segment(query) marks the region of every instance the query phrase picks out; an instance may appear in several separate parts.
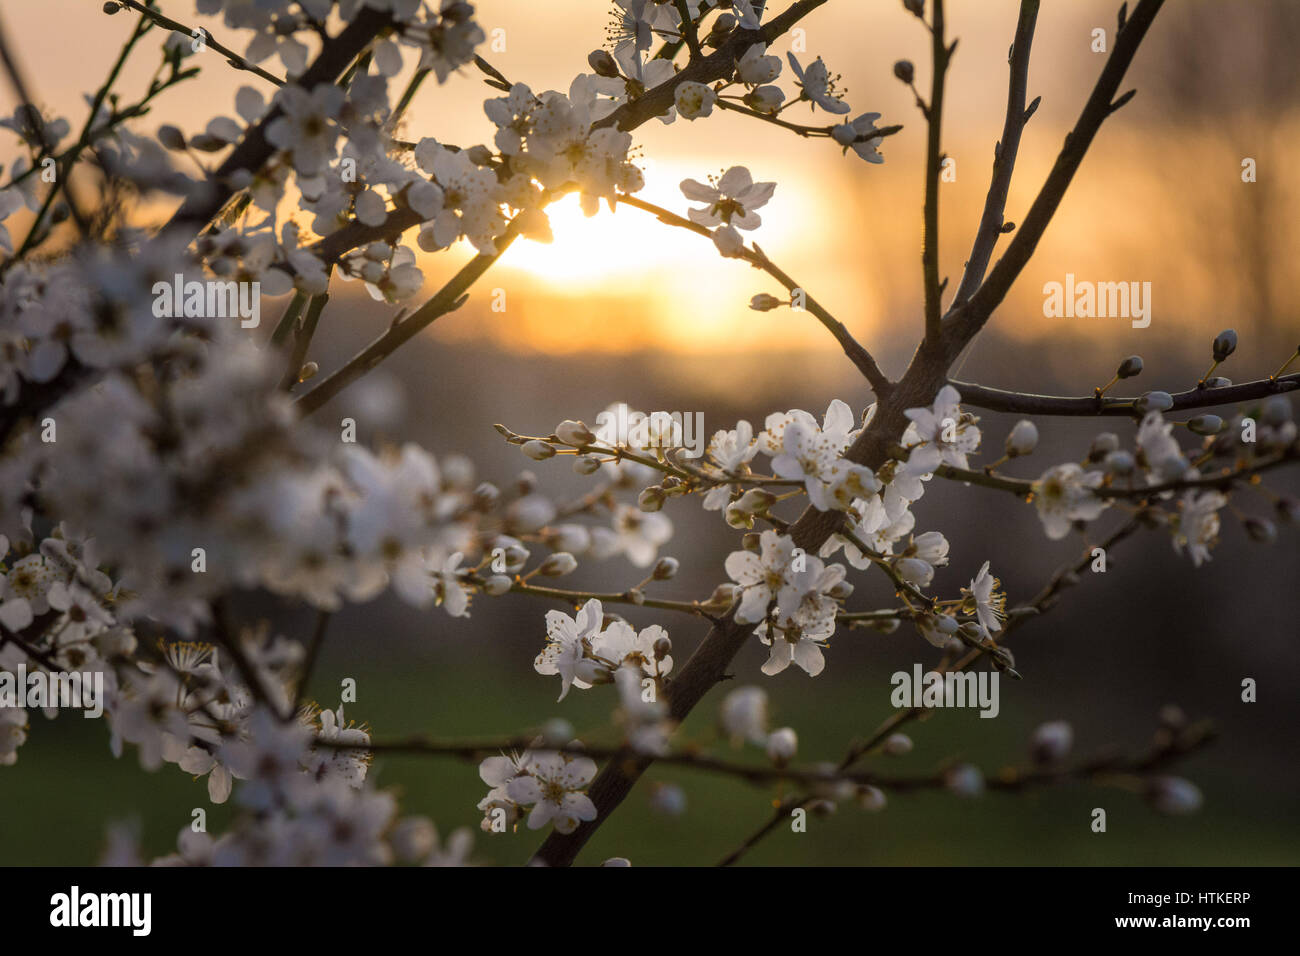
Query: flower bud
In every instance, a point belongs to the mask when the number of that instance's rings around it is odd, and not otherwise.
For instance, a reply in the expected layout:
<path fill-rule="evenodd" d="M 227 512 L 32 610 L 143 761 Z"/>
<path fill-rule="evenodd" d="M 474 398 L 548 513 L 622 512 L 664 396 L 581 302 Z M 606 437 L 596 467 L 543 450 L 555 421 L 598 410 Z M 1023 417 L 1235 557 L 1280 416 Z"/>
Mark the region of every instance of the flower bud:
<path fill-rule="evenodd" d="M 670 580 L 675 577 L 678 572 L 680 566 L 679 562 L 676 558 L 669 556 L 665 556 L 658 559 L 652 571 L 652 577 L 656 580 Z"/>
<path fill-rule="evenodd" d="M 857 795 L 857 801 L 860 808 L 870 812 L 878 812 L 884 809 L 887 801 L 884 793 L 877 787 L 866 785 L 859 788 Z"/>
<path fill-rule="evenodd" d="M 541 730 L 541 737 L 544 744 L 557 747 L 564 747 L 572 740 L 575 732 L 573 725 L 567 720 L 560 718 L 552 718 L 545 723 Z"/>
<path fill-rule="evenodd" d="M 1238 340 L 1237 333 L 1232 329 L 1228 329 L 1221 332 L 1214 340 L 1212 344 L 1213 357 L 1216 362 L 1221 362 L 1227 359 L 1236 349 Z"/>
<path fill-rule="evenodd" d="M 945 775 L 945 786 L 956 795 L 964 797 L 976 797 L 984 792 L 984 776 L 978 768 L 968 764 L 960 764 L 950 769 Z"/>
<path fill-rule="evenodd" d="M 557 552 L 568 552 L 576 555 L 587 552 L 591 545 L 591 536 L 588 527 L 576 524 L 563 524 L 546 529 L 542 536 L 543 543 L 549 548 Z"/>
<path fill-rule="evenodd" d="M 1204 381 L 1204 385 L 1207 389 L 1216 388 L 1230 387 L 1232 383 L 1231 379 L 1219 376 L 1215 376 Z"/>
<path fill-rule="evenodd" d="M 762 688 L 750 686 L 733 690 L 723 699 L 720 709 L 720 722 L 723 732 L 736 743 L 746 740 L 757 743 L 765 743 L 768 714 L 768 696 Z"/>
<path fill-rule="evenodd" d="M 1065 758 L 1071 750 L 1073 739 L 1072 725 L 1065 721 L 1052 721 L 1041 725 L 1036 729 L 1031 739 L 1030 747 L 1032 758 L 1038 763 L 1055 763 Z"/>
<path fill-rule="evenodd" d="M 593 456 L 588 455 L 576 456 L 573 464 L 573 468 L 575 472 L 581 475 L 589 475 L 593 474 L 601 468 L 601 462 Z"/>
<path fill-rule="evenodd" d="M 893 67 L 894 75 L 901 81 L 906 84 L 912 84 L 914 80 L 914 67 L 911 61 L 904 59 L 897 60 Z"/>
<path fill-rule="evenodd" d="M 1104 466 L 1109 473 L 1117 475 L 1129 475 L 1134 471 L 1136 464 L 1134 456 L 1126 450 L 1117 450 L 1108 454 L 1104 460 Z"/>
<path fill-rule="evenodd" d="M 525 548 L 519 545 L 511 545 L 506 548 L 503 555 L 507 569 L 511 571 L 516 571 L 521 570 L 529 558 L 531 553 Z"/>
<path fill-rule="evenodd" d="M 819 817 L 828 817 L 834 814 L 837 810 L 837 806 L 834 801 L 827 799 L 816 799 L 810 803 L 808 807 L 811 812 Z"/>
<path fill-rule="evenodd" d="M 634 587 L 629 589 L 625 594 L 628 599 L 635 605 L 640 606 L 644 604 L 645 600 L 645 594 L 640 588 Z"/>
<path fill-rule="evenodd" d="M 487 166 L 491 164 L 493 157 L 493 152 L 487 147 L 483 145 L 476 145 L 469 148 L 466 152 L 467 157 L 475 166 Z"/>
<path fill-rule="evenodd" d="M 792 759 L 797 751 L 797 734 L 792 728 L 786 727 L 772 732 L 767 738 L 766 747 L 767 756 L 775 765 L 782 766 Z"/>
<path fill-rule="evenodd" d="M 503 575 L 493 575 L 487 578 L 483 585 L 483 589 L 485 593 L 491 596 L 500 596 L 510 591 L 513 583 L 511 577 Z"/>
<path fill-rule="evenodd" d="M 1276 527 L 1272 522 L 1251 516 L 1244 518 L 1243 524 L 1250 538 L 1259 543 L 1271 544 L 1275 542 L 1277 537 Z"/>
<path fill-rule="evenodd" d="M 540 461 L 548 459 L 556 454 L 556 449 L 548 443 L 543 441 L 534 439 L 524 443 L 521 447 L 521 451 L 529 458 Z"/>
<path fill-rule="evenodd" d="M 710 38 L 720 38 L 731 32 L 735 27 L 737 23 L 735 16 L 729 13 L 721 13 L 714 22 L 710 31 Z"/>
<path fill-rule="evenodd" d="M 1135 405 L 1136 410 L 1144 415 L 1152 411 L 1165 411 L 1171 408 L 1173 404 L 1172 396 L 1168 393 L 1163 391 L 1153 390 L 1145 393 L 1138 399 Z"/>
<path fill-rule="evenodd" d="M 588 57 L 588 62 L 593 71 L 600 76 L 608 78 L 617 78 L 620 74 L 616 61 L 610 53 L 602 49 L 598 49 L 591 52 Z"/>
<path fill-rule="evenodd" d="M 882 747 L 882 752 L 887 755 L 892 756 L 901 756 L 911 752 L 913 748 L 913 743 L 910 737 L 905 734 L 899 733 L 895 733 L 886 738 Z"/>
<path fill-rule="evenodd" d="M 1022 419 L 1016 423 L 1005 442 L 1005 449 L 1007 456 L 1013 458 L 1032 453 L 1036 446 L 1039 438 L 1038 431 L 1034 423 L 1026 419 Z"/>
<path fill-rule="evenodd" d="M 659 784 L 652 789 L 650 797 L 650 806 L 653 811 L 668 816 L 679 816 L 685 812 L 686 806 L 686 795 L 682 788 L 675 784 Z"/>
<path fill-rule="evenodd" d="M 754 488 L 746 491 L 736 503 L 739 508 L 751 514 L 761 514 L 767 511 L 776 501 L 776 496 L 762 488 Z"/>
<path fill-rule="evenodd" d="M 1291 405 L 1287 399 L 1280 395 L 1269 398 L 1264 404 L 1261 416 L 1261 421 L 1268 426 L 1275 428 L 1284 425 L 1292 419 Z"/>
<path fill-rule="evenodd" d="M 924 17 L 924 0 L 903 0 L 903 6 L 909 12 L 918 17 Z"/>
<path fill-rule="evenodd" d="M 1137 355 L 1131 355 L 1123 360 L 1118 367 L 1116 374 L 1119 379 L 1127 379 L 1139 375 L 1143 369 L 1143 361 L 1141 357 Z"/>
<path fill-rule="evenodd" d="M 1145 795 L 1147 800 L 1157 812 L 1169 815 L 1183 815 L 1196 812 L 1202 804 L 1202 794 L 1196 786 L 1183 778 L 1163 776 L 1151 779 L 1148 783 Z"/>
<path fill-rule="evenodd" d="M 555 430 L 556 437 L 563 443 L 574 446 L 584 446 L 590 444 L 595 440 L 595 436 L 582 421 L 565 420 L 558 425 Z"/>
<path fill-rule="evenodd" d="M 538 573 L 544 576 L 555 577 L 567 575 L 575 570 L 578 565 L 577 559 L 567 552 L 556 552 L 548 557 L 539 567 Z"/>
<path fill-rule="evenodd" d="M 671 640 L 667 636 L 663 636 L 656 639 L 652 647 L 653 655 L 657 661 L 662 661 L 671 652 L 672 646 Z"/>
<path fill-rule="evenodd" d="M 750 304 L 750 308 L 756 311 L 765 312 L 773 310 L 780 307 L 785 304 L 782 300 L 772 295 L 763 292 L 752 297 Z"/>
<path fill-rule="evenodd" d="M 1199 435 L 1212 436 L 1223 430 L 1224 422 L 1220 417 L 1212 414 L 1205 414 L 1194 417 L 1187 422 L 1187 427 L 1194 433 Z"/>
<path fill-rule="evenodd" d="M 704 602 L 706 606 L 713 607 L 728 608 L 735 600 L 740 588 L 735 583 L 723 583 L 716 587 L 708 599 Z"/>
<path fill-rule="evenodd" d="M 1097 435 L 1092 441 L 1088 455 L 1088 461 L 1094 463 L 1102 460 L 1110 453 L 1118 449 L 1120 445 L 1119 437 L 1114 433 L 1104 432 Z"/>
<path fill-rule="evenodd" d="M 487 511 L 492 509 L 500 499 L 500 492 L 498 488 L 489 482 L 482 482 L 476 488 L 473 495 L 474 507 L 480 511 Z"/>
<path fill-rule="evenodd" d="M 644 512 L 655 512 L 661 510 L 666 497 L 662 488 L 658 486 L 650 486 L 642 491 L 638 497 L 638 508 Z"/>
<path fill-rule="evenodd" d="M 601 867 L 631 867 L 632 865 L 629 859 L 622 857 L 611 857 L 600 864 Z"/>
<path fill-rule="evenodd" d="M 742 536 L 741 546 L 746 550 L 756 554 L 761 554 L 761 535 L 755 531 Z"/>

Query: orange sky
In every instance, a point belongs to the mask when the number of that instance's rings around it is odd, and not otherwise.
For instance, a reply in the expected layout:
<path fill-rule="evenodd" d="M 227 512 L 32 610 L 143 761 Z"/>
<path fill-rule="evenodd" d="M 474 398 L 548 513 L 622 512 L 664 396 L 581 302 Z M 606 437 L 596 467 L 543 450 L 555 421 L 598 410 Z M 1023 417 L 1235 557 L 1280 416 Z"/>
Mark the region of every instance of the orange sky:
<path fill-rule="evenodd" d="M 927 34 L 897 3 L 834 0 L 805 20 L 807 48 L 841 74 L 855 112 L 876 111 L 907 129 L 884 143 L 885 165 L 869 166 L 824 141 L 807 141 L 747 118 L 724 114 L 693 123 L 647 124 L 635 136 L 648 175 L 644 197 L 679 211 L 688 207 L 676 184 L 740 163 L 779 186 L 755 237 L 771 257 L 866 341 L 916 335 L 924 126 L 907 90 L 891 76 L 894 59 L 912 57 L 922 86 L 928 85 Z M 1070 327 L 1069 333 L 1101 338 L 1116 350 L 1220 321 L 1205 302 L 1239 280 L 1240 250 L 1214 227 L 1237 213 L 1246 195 L 1238 175 L 1241 155 L 1285 155 L 1282 143 L 1295 141 L 1296 124 L 1259 131 L 1247 144 L 1188 125 L 1168 125 L 1139 98 L 1105 128 L 1035 259 L 998 319 L 1001 327 L 1027 339 L 1060 334 L 1060 324 L 1041 315 L 1042 285 L 1072 272 L 1085 279 L 1153 282 L 1155 319 L 1150 330 L 1130 330 L 1125 323 Z M 625 348 L 648 343 L 666 350 L 835 348 L 814 322 L 792 324 L 788 312 L 757 314 L 746 308 L 750 295 L 779 289 L 744 263 L 722 260 L 705 240 L 665 226 L 633 208 L 584 220 L 570 199 L 554 210 L 555 245 L 520 242 L 473 292 L 484 302 L 495 287 L 507 291 L 507 313 L 487 322 L 444 322 L 433 333 L 463 338 L 491 337 L 513 346 L 548 350 Z M 1017 15 L 1015 0 L 958 0 L 949 3 L 949 32 L 962 40 L 950 74 L 945 146 L 957 163 L 957 180 L 943 186 L 942 268 L 956 286 L 982 201 L 1005 99 L 1006 53 Z M 40 103 L 80 123 L 80 93 L 99 83 L 134 15 L 103 16 L 100 0 L 0 0 L 0 9 Z M 1030 88 L 1044 102 L 1026 134 L 1007 218 L 1022 217 L 1105 58 L 1089 50 L 1091 27 L 1114 25 L 1113 2 L 1046 3 L 1039 18 Z M 603 38 L 606 5 L 596 0 L 482 0 L 477 5 L 485 29 L 504 29 L 505 51 L 484 53 L 505 75 L 539 89 L 563 88 Z M 489 91 L 469 69 L 444 87 L 426 86 L 410 112 L 405 135 L 462 143 L 489 142 L 492 130 L 480 108 Z M 257 78 L 230 70 L 209 51 L 203 76 L 167 96 L 140 129 L 171 121 L 191 133 L 216 109 L 233 116 L 233 90 Z M 217 22 L 195 17 L 191 0 L 162 0 L 165 13 L 208 29 L 238 49 L 243 45 Z M 459 248 L 421 260 L 431 289 L 471 253 Z M 144 49 L 123 77 L 123 90 L 142 90 L 157 60 Z M 1273 181 L 1268 203 L 1296 209 L 1296 186 Z M 1275 242 L 1294 250 L 1294 214 Z M 787 115 L 796 122 L 822 122 L 802 106 Z M 1281 274 L 1271 279 L 1287 297 L 1294 285 Z M 1140 87 L 1145 63 L 1140 55 L 1133 84 Z M 11 159 L 11 143 L 2 142 L 0 159 Z M 7 87 L 0 105 L 13 108 Z M 1171 242 L 1188 246 L 1171 256 Z M 282 73 L 277 60 L 262 65 Z"/>

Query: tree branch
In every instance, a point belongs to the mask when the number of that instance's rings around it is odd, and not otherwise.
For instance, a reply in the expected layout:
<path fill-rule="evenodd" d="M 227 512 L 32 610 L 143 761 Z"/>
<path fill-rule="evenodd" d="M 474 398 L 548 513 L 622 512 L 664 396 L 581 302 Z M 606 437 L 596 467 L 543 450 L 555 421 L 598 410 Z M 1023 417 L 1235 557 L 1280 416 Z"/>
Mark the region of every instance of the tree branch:
<path fill-rule="evenodd" d="M 966 303 L 956 303 L 948 320 L 953 324 L 958 342 L 967 342 L 987 321 L 1029 261 L 1063 198 L 1088 149 L 1105 119 L 1117 108 L 1115 98 L 1119 86 L 1164 0 L 1141 0 L 1117 36 L 1111 54 L 1074 128 L 1067 136 L 1063 147 L 1043 186 L 1004 254 L 978 289 Z"/>
<path fill-rule="evenodd" d="M 1052 396 L 1012 391 L 953 380 L 949 383 L 961 393 L 963 404 L 994 411 L 1032 415 L 1077 416 L 1118 416 L 1135 417 L 1137 397 L 1080 396 L 1076 397 Z M 1217 388 L 1197 387 L 1171 395 L 1174 403 L 1168 411 L 1183 411 L 1251 401 L 1300 388 L 1300 372 L 1290 375 Z"/>
<path fill-rule="evenodd" d="M 925 333 L 927 344 L 938 346 L 941 329 L 941 289 L 939 277 L 938 251 L 939 233 L 939 180 L 942 157 L 941 135 L 945 79 L 951 51 L 946 45 L 944 34 L 945 29 L 943 0 L 933 0 L 932 45 L 933 70 L 930 101 L 924 110 L 928 126 L 924 216 L 923 255 L 923 268 L 925 307 Z"/>
<path fill-rule="evenodd" d="M 1009 59 L 1010 75 L 1006 113 L 1002 137 L 996 146 L 992 176 L 982 216 L 962 280 L 954 297 L 954 303 L 963 302 L 972 295 L 983 279 L 998 238 L 1003 233 L 1005 208 L 1024 126 L 1034 109 L 1026 110 L 1027 80 L 1032 42 L 1039 8 L 1039 0 L 1021 0 L 1017 28 Z"/>

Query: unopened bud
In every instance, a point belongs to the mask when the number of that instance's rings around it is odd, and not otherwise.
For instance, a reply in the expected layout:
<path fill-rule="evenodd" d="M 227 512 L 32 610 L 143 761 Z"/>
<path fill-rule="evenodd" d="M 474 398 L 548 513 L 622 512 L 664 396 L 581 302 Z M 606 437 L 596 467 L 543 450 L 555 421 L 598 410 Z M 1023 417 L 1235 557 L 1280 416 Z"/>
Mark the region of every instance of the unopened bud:
<path fill-rule="evenodd" d="M 1155 777 L 1148 782 L 1145 797 L 1156 811 L 1168 815 L 1183 815 L 1196 812 L 1203 802 L 1201 793 L 1197 787 L 1189 781 L 1176 777 Z"/>
<path fill-rule="evenodd" d="M 797 734 L 792 728 L 786 727 L 774 731 L 768 736 L 766 746 L 767 757 L 775 764 L 781 767 L 794 757 L 797 751 Z"/>
<path fill-rule="evenodd" d="M 1143 361 L 1141 357 L 1137 355 L 1131 355 L 1123 360 L 1118 367 L 1116 374 L 1119 379 L 1127 379 L 1139 375 L 1143 370 Z"/>
<path fill-rule="evenodd" d="M 574 571 L 578 565 L 576 558 L 568 552 L 556 552 L 548 557 L 539 567 L 538 573 L 544 576 L 556 577 L 566 575 Z"/>
<path fill-rule="evenodd" d="M 555 430 L 556 437 L 563 443 L 574 446 L 584 446 L 590 444 L 595 440 L 595 436 L 582 421 L 565 420 L 558 425 Z"/>
<path fill-rule="evenodd" d="M 485 593 L 491 596 L 499 596 L 509 592 L 513 584 L 512 579 L 506 575 L 492 575 L 486 579 L 483 585 L 483 589 Z"/>
<path fill-rule="evenodd" d="M 752 297 L 750 304 L 751 309 L 757 311 L 764 312 L 773 310 L 785 304 L 782 300 L 772 295 L 765 293 L 761 293 Z"/>
<path fill-rule="evenodd" d="M 738 507 L 751 514 L 761 514 L 767 511 L 776 501 L 776 496 L 766 490 L 755 488 L 745 492 L 737 502 Z"/>
<path fill-rule="evenodd" d="M 1205 414 L 1194 417 L 1187 422 L 1187 427 L 1195 434 L 1210 436 L 1217 434 L 1224 429 L 1224 422 L 1220 417 L 1212 414 Z"/>
<path fill-rule="evenodd" d="M 661 510 L 666 497 L 662 488 L 658 486 L 650 486 L 642 491 L 638 497 L 638 506 L 642 512 L 655 512 Z"/>
<path fill-rule="evenodd" d="M 597 75 L 608 78 L 617 78 L 620 74 L 617 64 L 612 55 L 603 49 L 598 49 L 591 52 L 588 57 L 588 62 L 592 69 Z"/>
<path fill-rule="evenodd" d="M 1136 466 L 1134 455 L 1126 450 L 1117 450 L 1108 454 L 1104 460 L 1104 466 L 1109 473 L 1117 475 L 1127 475 L 1132 473 Z"/>
<path fill-rule="evenodd" d="M 985 784 L 982 772 L 977 768 L 968 764 L 961 764 L 950 769 L 945 776 L 944 781 L 947 788 L 956 795 L 964 797 L 975 797 L 983 793 Z"/>
<path fill-rule="evenodd" d="M 544 744 L 559 747 L 567 746 L 572 740 L 575 732 L 573 725 L 568 721 L 562 718 L 553 718 L 545 723 L 541 730 L 541 737 Z"/>
<path fill-rule="evenodd" d="M 1173 404 L 1172 396 L 1168 393 L 1163 391 L 1153 390 L 1145 393 L 1136 401 L 1135 406 L 1137 411 L 1144 415 L 1152 411 L 1165 411 L 1171 408 Z"/>
<path fill-rule="evenodd" d="M 882 752 L 890 756 L 901 756 L 911 752 L 913 748 L 913 743 L 910 737 L 905 734 L 899 733 L 895 733 L 886 738 L 882 747 Z"/>
<path fill-rule="evenodd" d="M 540 440 L 535 439 L 525 442 L 521 447 L 521 451 L 529 458 L 540 461 L 548 459 L 552 457 L 556 454 L 556 449 L 548 443 Z"/>
<path fill-rule="evenodd" d="M 1052 721 L 1039 726 L 1032 736 L 1030 747 L 1032 758 L 1038 763 L 1053 763 L 1064 759 L 1070 751 L 1073 743 L 1073 733 L 1071 725 L 1065 721 Z"/>
<path fill-rule="evenodd" d="M 738 585 L 731 583 L 724 583 L 717 586 L 705 602 L 706 606 L 714 607 L 727 608 L 733 603 L 740 589 Z"/>
<path fill-rule="evenodd" d="M 1120 445 L 1119 437 L 1114 433 L 1106 432 L 1097 435 L 1093 440 L 1089 449 L 1088 458 L 1089 462 L 1097 462 L 1102 460 L 1110 453 L 1118 449 Z"/>
<path fill-rule="evenodd" d="M 1237 333 L 1232 329 L 1228 329 L 1221 332 L 1214 340 L 1212 344 L 1213 359 L 1217 362 L 1221 362 L 1227 359 L 1236 349 L 1238 340 Z"/>
<path fill-rule="evenodd" d="M 473 495 L 474 507 L 480 511 L 487 511 L 492 509 L 499 500 L 500 492 L 498 488 L 489 482 L 482 482 L 476 488 Z"/>
<path fill-rule="evenodd" d="M 879 788 L 869 785 L 860 787 L 857 793 L 857 801 L 860 808 L 869 812 L 878 812 L 884 809 L 887 802 L 885 794 Z"/>
<path fill-rule="evenodd" d="M 669 556 L 663 556 L 657 561 L 652 572 L 652 577 L 656 580 L 671 580 L 678 572 L 680 566 L 679 562 L 676 558 Z"/>
<path fill-rule="evenodd" d="M 1033 422 L 1026 419 L 1022 419 L 1016 423 L 1006 440 L 1005 445 L 1006 454 L 1012 458 L 1029 454 L 1035 449 L 1039 437 L 1037 428 Z"/>
<path fill-rule="evenodd" d="M 591 475 L 600 469 L 601 463 L 598 459 L 593 456 L 588 455 L 576 456 L 573 464 L 573 468 L 575 472 L 581 475 Z"/>
<path fill-rule="evenodd" d="M 901 81 L 906 84 L 912 84 L 914 80 L 914 67 L 911 61 L 903 59 L 895 62 L 893 69 L 894 75 Z"/>
<path fill-rule="evenodd" d="M 1270 544 L 1275 542 L 1277 537 L 1276 526 L 1271 522 L 1248 515 L 1243 522 L 1245 529 L 1252 540 L 1261 543 Z"/>

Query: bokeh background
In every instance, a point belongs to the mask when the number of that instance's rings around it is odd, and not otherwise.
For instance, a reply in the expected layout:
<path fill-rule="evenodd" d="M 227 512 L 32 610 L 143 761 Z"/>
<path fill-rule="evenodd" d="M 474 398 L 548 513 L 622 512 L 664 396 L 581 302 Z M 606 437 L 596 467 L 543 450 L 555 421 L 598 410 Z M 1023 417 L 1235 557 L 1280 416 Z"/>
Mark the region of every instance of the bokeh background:
<path fill-rule="evenodd" d="M 948 710 L 911 729 L 917 747 L 886 770 L 923 773 L 954 756 L 991 770 L 1024 759 L 1029 733 L 1044 719 L 1071 720 L 1079 752 L 1148 745 L 1159 707 L 1172 702 L 1219 723 L 1221 740 L 1181 768 L 1206 794 L 1203 812 L 1190 818 L 1160 818 L 1136 794 L 1085 786 L 965 801 L 943 794 L 892 797 L 885 813 L 867 814 L 847 805 L 798 836 L 782 827 L 746 859 L 759 864 L 1295 864 L 1300 826 L 1296 753 L 1300 558 L 1292 528 L 1271 547 L 1252 544 L 1229 511 L 1213 562 L 1196 570 L 1158 532 L 1130 540 L 1049 615 L 1022 628 L 1012 644 L 1024 682 L 1004 682 L 999 719 Z M 1205 372 L 1213 335 L 1234 326 L 1242 343 L 1222 372 L 1240 382 L 1269 374 L 1297 345 L 1297 184 L 1292 158 L 1300 131 L 1299 6 L 1289 2 L 1180 0 L 1162 11 L 1126 81 L 1139 95 L 1105 125 L 1033 261 L 960 367 L 959 378 L 998 386 L 1079 395 L 1106 381 L 1123 355 L 1143 355 L 1142 388 L 1183 389 Z M 704 412 L 707 431 L 796 406 L 820 413 L 834 396 L 860 409 L 869 397 L 851 365 L 808 314 L 749 311 L 750 295 L 778 290 L 759 273 L 629 207 L 584 220 L 574 204 L 554 209 L 555 244 L 518 243 L 472 292 L 471 299 L 317 416 L 324 422 L 353 415 L 369 443 L 417 441 L 437 453 L 466 452 L 486 479 L 504 484 L 530 464 L 549 490 L 575 497 L 588 487 L 562 463 L 529 464 L 491 431 L 493 421 L 536 435 L 622 400 L 637 408 Z M 736 115 L 639 129 L 650 200 L 684 211 L 677 183 L 741 164 L 778 186 L 757 238 L 771 257 L 847 324 L 893 374 L 901 372 L 921 330 L 920 259 L 924 124 L 891 65 L 912 58 L 922 90 L 929 87 L 927 34 L 895 1 L 832 0 L 805 21 L 807 48 L 841 74 L 855 112 L 876 111 L 907 129 L 885 141 L 881 167 Z M 592 743 L 609 739 L 610 695 L 590 691 L 555 704 L 556 682 L 532 673 L 547 604 L 515 596 L 475 602 L 468 622 L 382 600 L 337 614 L 311 691 L 332 707 L 344 676 L 358 680 L 358 702 L 347 710 L 380 737 L 516 734 L 563 715 Z M 0 864 L 94 862 L 110 822 L 131 821 L 152 853 L 166 853 L 199 805 L 217 830 L 230 809 L 209 807 L 205 786 L 170 768 L 154 776 L 109 753 L 103 725 L 77 717 L 35 718 L 17 767 L 0 772 Z M 941 271 L 957 283 L 977 221 L 1000 128 L 1016 4 L 1010 0 L 952 0 L 948 28 L 961 41 L 950 75 L 944 142 L 958 175 L 942 187 Z M 734 685 L 758 683 L 771 694 L 775 724 L 797 728 L 802 759 L 834 759 L 889 715 L 889 674 L 934 659 L 928 646 L 906 628 L 889 637 L 862 630 L 837 634 L 817 680 L 794 670 L 765 679 L 758 642 L 736 657 Z M 774 792 L 687 771 L 654 768 L 583 854 L 584 863 L 624 855 L 637 864 L 715 863 L 768 817 Z M 1033 510 L 995 491 L 933 486 L 918 507 L 918 530 L 942 529 L 954 546 L 936 586 L 954 592 L 988 558 L 1014 601 L 1029 597 L 1081 542 L 1047 542 Z M 1035 40 L 1029 92 L 1044 99 L 1026 132 L 1006 215 L 1022 218 L 1106 58 L 1091 50 L 1093 28 L 1114 32 L 1116 3 L 1044 3 Z M 99 0 L 0 0 L 0 12 L 40 104 L 77 122 L 130 27 L 131 14 L 104 17 Z M 608 5 L 596 0 L 481 0 L 481 23 L 504 30 L 506 49 L 488 56 L 503 73 L 536 89 L 564 88 L 603 38 Z M 429 814 L 443 831 L 477 824 L 483 787 L 472 763 L 381 756 L 371 773 L 403 793 L 405 811 Z M 1042 285 L 1070 272 L 1082 280 L 1152 282 L 1153 322 L 1143 330 L 1122 319 L 1044 319 Z M 710 592 L 738 536 L 689 501 L 671 509 L 682 573 L 658 594 L 692 600 Z M 491 93 L 471 70 L 444 86 L 425 88 L 409 115 L 405 135 L 468 144 L 490 140 L 480 101 Z M 171 122 L 192 133 L 217 110 L 233 116 L 233 92 L 249 79 L 207 52 L 202 77 L 165 98 L 137 130 Z M 381 330 L 394 313 L 351 286 L 331 302 L 312 356 L 328 372 Z M 1114 429 L 1131 441 L 1132 425 L 1116 419 L 1045 421 L 1039 452 L 1010 472 L 1031 478 L 1050 463 L 1080 457 L 1095 432 Z M 243 613 L 305 638 L 310 613 L 247 594 Z M 477 837 L 482 862 L 521 863 L 538 843 L 537 833 Z M 565 579 L 565 586 L 622 589 L 642 576 L 621 558 Z M 634 624 L 664 623 L 683 662 L 704 632 L 693 620 L 637 609 Z M 669 781 L 686 788 L 688 813 L 668 818 L 650 811 L 651 789 Z M 472 254 L 459 248 L 421 261 L 431 292 Z M 853 608 L 889 606 L 888 582 L 858 574 Z M 715 690 L 683 729 L 685 737 L 710 739 L 721 692 Z M 165 0 L 164 12 L 242 45 L 185 0 Z M 124 90 L 143 89 L 156 62 L 147 51 L 125 72 Z M 989 412 L 981 423 L 992 453 L 1014 419 Z M 1268 500 L 1245 492 L 1235 501 L 1243 513 L 1266 513 Z M 1240 702 L 1242 678 L 1259 681 L 1259 703 Z M 1108 809 L 1108 833 L 1089 831 L 1092 808 Z M 1241 182 L 1245 157 L 1257 160 L 1258 182 Z M 1269 485 L 1296 493 L 1296 477 L 1275 475 Z M 506 311 L 491 311 L 493 290 L 505 290 Z"/>

